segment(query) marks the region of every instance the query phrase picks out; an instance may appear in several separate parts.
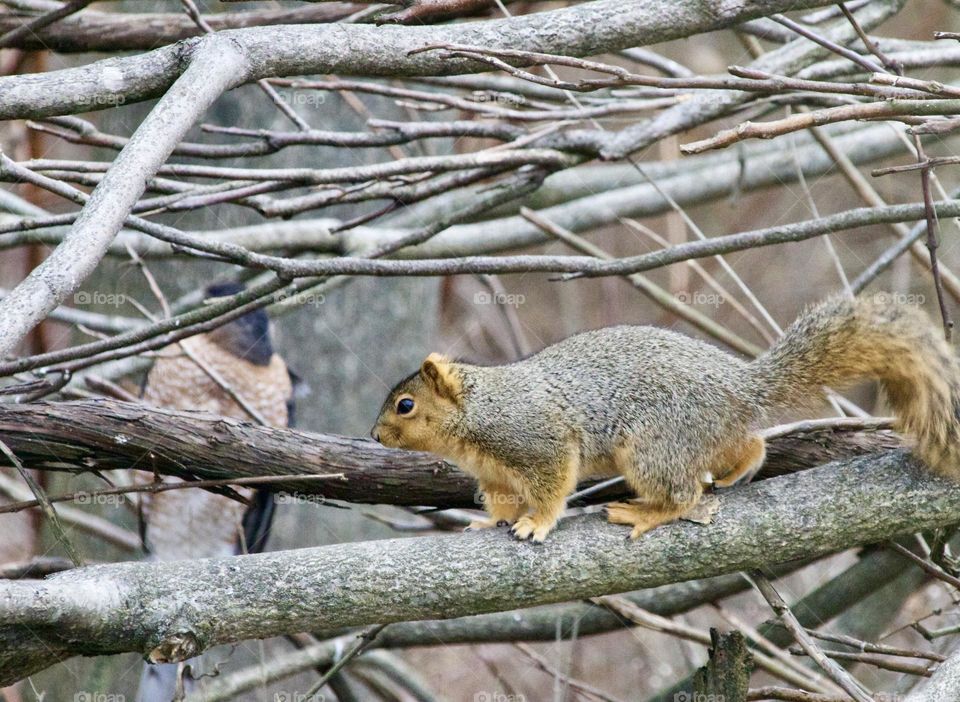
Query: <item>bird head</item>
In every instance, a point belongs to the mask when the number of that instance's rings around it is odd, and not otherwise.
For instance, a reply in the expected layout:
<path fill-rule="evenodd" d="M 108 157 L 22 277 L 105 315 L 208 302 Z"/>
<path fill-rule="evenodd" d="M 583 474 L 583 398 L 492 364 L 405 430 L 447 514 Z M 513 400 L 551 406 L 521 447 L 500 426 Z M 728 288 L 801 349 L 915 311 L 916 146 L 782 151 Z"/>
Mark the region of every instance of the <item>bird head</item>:
<path fill-rule="evenodd" d="M 259 366 L 265 366 L 270 364 L 274 351 L 272 344 L 269 319 L 265 310 L 260 308 L 235 319 L 207 333 L 209 339 L 228 352 L 237 357 Z M 230 296 L 242 292 L 245 288 L 242 284 L 233 282 L 211 284 L 206 289 L 206 298 L 213 298 Z"/>

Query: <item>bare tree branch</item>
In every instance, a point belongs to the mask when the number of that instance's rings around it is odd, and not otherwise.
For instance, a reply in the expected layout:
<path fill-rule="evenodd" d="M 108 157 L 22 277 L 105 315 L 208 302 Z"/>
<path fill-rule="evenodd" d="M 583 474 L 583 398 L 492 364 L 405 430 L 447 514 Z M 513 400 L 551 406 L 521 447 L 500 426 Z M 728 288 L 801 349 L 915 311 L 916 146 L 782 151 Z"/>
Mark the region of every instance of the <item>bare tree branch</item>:
<path fill-rule="evenodd" d="M 37 402 L 41 397 L 88 398 L 89 367 L 111 378 L 143 367 L 159 349 L 264 307 L 278 316 L 359 277 L 541 272 L 561 281 L 600 276 L 627 276 L 667 310 L 751 357 L 771 343 L 790 302 L 765 310 L 755 272 L 738 276 L 730 254 L 791 242 L 830 236 L 827 285 L 868 286 L 906 247 L 892 246 L 873 264 L 842 245 L 874 246 L 869 229 L 856 237 L 836 233 L 884 222 L 909 242 L 911 220 L 960 216 L 960 204 L 938 181 L 957 159 L 924 153 L 916 133 L 952 134 L 960 88 L 900 68 L 960 66 L 960 46 L 870 36 L 905 0 L 855 0 L 790 20 L 776 13 L 829 2 L 768 0 L 667 3 L 660 0 L 570 2 L 511 15 L 503 0 L 404 0 L 302 3 L 296 8 L 204 14 L 193 0 L 183 0 L 185 15 L 87 11 L 88 0 L 0 0 L 0 42 L 15 46 L 0 59 L 0 118 L 40 118 L 10 127 L 11 153 L 0 156 L 2 187 L 62 199 L 46 210 L 0 190 L 0 250 L 30 247 L 12 269 L 22 285 L 0 293 L 0 451 L 1 510 L 17 523 L 48 515 L 107 542 L 139 552 L 137 535 L 82 507 L 96 499 L 160 490 L 161 483 L 128 487 L 122 470 L 180 477 L 177 489 L 229 493 L 239 485 L 259 486 L 348 510 L 352 503 L 398 505 L 407 510 L 354 509 L 416 539 L 349 544 L 198 563 L 84 565 L 44 581 L 0 583 L 0 684 L 70 656 L 137 652 L 157 662 L 184 659 L 221 644 L 311 629 L 321 643 L 295 636 L 303 649 L 211 681 L 217 700 L 312 667 L 339 695 L 348 677 L 386 695 L 390 670 L 364 668 L 363 650 L 463 642 L 564 641 L 638 622 L 703 644 L 705 626 L 629 614 L 637 606 L 668 616 L 743 590 L 742 569 L 786 572 L 864 542 L 871 544 L 853 566 L 849 552 L 798 576 L 801 583 L 834 566 L 845 570 L 786 606 L 760 576 L 761 585 L 810 653 L 857 697 L 864 698 L 830 658 L 926 675 L 926 664 L 886 658 L 906 648 L 871 643 L 903 596 L 888 598 L 879 588 L 907 592 L 935 576 L 955 587 L 954 555 L 945 544 L 955 532 L 960 490 L 921 473 L 889 426 L 844 398 L 842 407 L 859 418 L 805 421 L 765 430 L 768 457 L 754 484 L 715 491 L 722 510 L 711 525 L 672 524 L 633 544 L 587 506 L 627 494 L 618 479 L 586 483 L 567 501 L 573 512 L 542 549 L 511 543 L 500 530 L 469 536 L 435 535 L 465 524 L 477 502 L 475 481 L 435 456 L 391 450 L 363 439 L 264 428 L 208 415 L 152 409 L 102 378 L 89 388 L 127 401 Z M 146 271 L 148 291 L 116 278 L 80 284 L 110 254 L 100 273 L 152 255 L 244 281 L 245 290 L 208 301 L 198 289 L 174 298 Z M 840 693 L 788 653 L 788 631 L 772 620 L 758 626 L 719 606 L 721 617 L 754 641 L 762 666 L 801 690 L 755 688 L 781 700 Z M 731 26 L 753 63 L 704 76 L 641 45 Z M 923 169 L 923 202 L 888 205 L 865 180 L 858 164 L 905 153 Z M 293 132 L 207 108 L 228 89 L 256 82 L 294 126 Z M 798 180 L 804 192 L 746 214 L 687 212 L 684 207 Z M 56 50 L 144 50 L 67 70 L 25 75 L 45 41 Z M 67 116 L 157 97 L 163 98 L 134 135 L 114 122 Z M 837 165 L 868 207 L 840 211 L 815 196 Z M 808 631 L 873 594 L 869 626 L 836 636 Z M 541 669 L 587 696 L 612 697 L 565 664 L 537 656 Z M 703 145 L 737 143 L 725 152 L 680 159 L 674 135 L 699 130 L 685 142 L 731 127 Z M 467 330 L 464 343 L 508 355 L 516 351 L 499 327 Z M 424 20 L 494 6 L 506 18 L 424 27 Z M 12 552 L 6 575 L 38 574 L 67 566 Z M 692 312 L 687 293 L 707 287 L 729 306 L 710 315 Z M 117 485 L 78 490 L 70 475 L 116 470 Z M 598 596 L 649 585 L 614 612 L 594 606 Z M 948 622 L 922 625 L 932 613 L 905 625 L 934 640 L 957 632 Z M 7 462 L 53 480 L 49 494 L 12 477 Z M 214 230 L 190 231 L 175 228 L 182 213 L 215 215 Z M 51 343 L 52 323 L 18 344 L 44 318 L 70 325 L 71 344 Z M 610 245 L 581 237 L 608 224 L 635 239 Z M 449 281 L 450 308 L 457 323 L 470 300 L 457 281 Z M 668 213 L 665 237 L 629 218 Z M 715 256 L 736 289 L 695 262 Z M 659 288 L 640 273 L 670 266 L 669 283 Z M 515 338 L 537 310 L 507 315 Z M 783 158 L 783 141 L 738 143 L 746 136 L 788 137 L 791 158 Z M 553 237 L 586 255 L 535 249 Z M 957 298 L 957 281 L 945 267 L 932 276 Z M 814 641 L 824 636 L 857 651 L 822 651 Z M 662 152 L 642 164 L 630 155 L 652 145 Z M 101 303 L 107 290 L 124 290 L 116 309 Z M 906 534 L 914 529 L 934 530 L 932 546 Z M 329 120 L 342 102 L 360 119 Z M 689 686 L 679 682 L 654 697 L 667 701 Z M 891 538 L 917 550 L 917 556 L 885 548 Z M 50 159 L 38 139 L 66 147 Z M 40 242 L 60 247 L 43 265 Z M 419 26 L 373 26 L 382 21 L 415 20 Z M 736 52 L 717 53 L 727 65 L 741 63 Z M 568 639 L 557 619 L 576 619 Z M 515 688 L 490 664 L 504 691 Z M 128 303 L 138 314 L 112 314 Z M 742 322 L 756 337 L 736 334 Z"/>
<path fill-rule="evenodd" d="M 795 616 L 781 596 L 762 572 L 755 570 L 750 575 L 757 588 L 804 650 L 843 690 L 858 702 L 872 702 L 872 695 L 854 678 L 838 664 L 826 656 L 797 620 Z"/>
<path fill-rule="evenodd" d="M 110 400 L 0 405 L 0 436 L 27 468 L 82 471 L 134 468 L 183 478 L 217 480 L 263 476 L 343 474 L 346 480 L 311 482 L 278 480 L 262 488 L 352 502 L 449 507 L 478 507 L 474 481 L 434 455 L 390 449 L 368 440 L 274 428 L 199 413 L 181 412 Z M 898 438 L 885 431 L 860 432 L 864 424 L 849 421 L 838 424 L 800 425 L 797 431 L 770 439 L 766 474 L 779 475 L 834 460 L 899 446 Z M 607 500 L 623 491 L 621 487 L 592 496 L 592 501 Z"/>
<path fill-rule="evenodd" d="M 27 333 L 70 295 L 97 266 L 131 209 L 143 192 L 146 179 L 156 171 L 201 113 L 227 89 L 243 81 L 248 65 L 230 42 L 217 40 L 198 53 L 182 76 L 146 118 L 95 190 L 63 243 L 25 279 L 0 301 L 0 357 L 11 353 Z"/>
<path fill-rule="evenodd" d="M 823 554 L 914 530 L 935 528 L 955 522 L 960 508 L 960 488 L 917 469 L 903 452 L 847 461 L 733 490 L 721 498 L 721 513 L 710 526 L 676 522 L 633 542 L 599 515 L 566 519 L 542 547 L 513 541 L 502 531 L 356 543 L 250 556 L 170 563 L 125 563 L 76 569 L 36 583 L 2 582 L 0 588 L 0 683 L 7 683 L 71 655 L 139 651 L 155 662 L 182 660 L 220 643 L 301 631 L 328 632 L 344 627 L 482 613 L 621 592 Z M 187 608 L 180 594 L 186 590 L 193 593 Z"/>
<path fill-rule="evenodd" d="M 208 42 L 231 41 L 250 63 L 247 81 L 279 76 L 333 73 L 343 75 L 443 75 L 490 70 L 488 65 L 473 60 L 445 59 L 430 52 L 410 55 L 410 51 L 440 41 L 482 46 L 525 49 L 576 56 L 592 55 L 719 29 L 774 12 L 826 5 L 826 0 L 753 0 L 747 3 L 687 4 L 664 4 L 656 0 L 636 0 L 626 5 L 615 0 L 599 0 L 567 8 L 506 19 L 432 27 L 346 25 L 333 27 L 279 26 L 229 30 L 129 58 L 108 59 L 85 66 L 36 75 L 0 78 L 0 92 L 4 95 L 0 119 L 33 118 L 87 111 L 92 106 L 128 103 L 157 96 L 177 79 L 184 60 Z M 107 71 L 112 80 L 102 80 Z"/>
<path fill-rule="evenodd" d="M 553 174 L 536 194 L 530 205 L 549 206 L 541 214 L 580 233 L 612 222 L 623 216 L 652 216 L 669 210 L 669 206 L 657 189 L 645 182 L 636 183 L 639 176 L 631 166 L 586 166 Z M 428 219 L 433 212 L 456 208 L 476 196 L 471 189 L 441 195 L 421 207 L 411 207 L 380 227 L 356 227 L 337 234 L 341 221 L 328 218 L 290 220 L 229 229 L 188 232 L 208 240 L 230 242 L 254 252 L 282 250 L 291 254 L 306 252 L 346 254 L 402 236 L 410 224 Z M 742 168 L 739 155 L 723 153 L 695 156 L 669 164 L 653 164 L 644 167 L 663 190 L 681 206 L 705 202 L 740 192 L 750 192 L 766 186 L 796 181 L 798 171 L 783 159 L 780 145 L 758 144 L 747 147 Z M 478 254 L 528 246 L 546 241 L 544 234 L 521 217 L 514 216 L 455 226 L 426 243 L 397 254 L 402 258 Z M 76 216 L 26 213 L 22 219 L 0 222 L 0 249 L 32 243 L 56 244 L 62 241 L 66 229 L 60 225 L 71 222 Z M 876 125 L 836 135 L 836 144 L 855 164 L 887 157 L 904 149 L 894 128 Z M 142 257 L 164 257 L 176 255 L 169 243 L 126 229 L 115 238 L 107 253 L 125 257 L 129 245 Z M 797 150 L 805 178 L 820 175 L 834 168 L 833 161 L 817 144 L 805 144 Z"/>
<path fill-rule="evenodd" d="M 92 0 L 72 0 L 59 7 L 3 33 L 0 37 L 0 47 L 5 48 L 16 46 L 26 37 L 34 35 L 46 27 L 70 15 L 80 11 L 92 2 Z"/>
<path fill-rule="evenodd" d="M 741 91 L 716 91 L 709 94 L 695 95 L 692 99 L 662 112 L 654 117 L 627 128 L 618 133 L 612 143 L 604 149 L 603 156 L 609 159 L 620 158 L 670 135 L 687 130 L 728 113 L 749 98 L 749 94 Z M 765 54 L 750 65 L 751 69 L 779 75 L 793 75 L 823 55 L 826 50 L 805 40 L 795 40 Z M 859 20 L 863 27 L 874 27 L 897 12 L 906 0 L 892 0 L 888 2 L 871 3 L 861 10 Z M 856 37 L 856 31 L 845 21 L 824 34 L 834 41 L 844 43 Z M 843 66 L 850 66 L 849 61 L 843 60 Z M 796 77 L 809 78 L 799 72 Z"/>
<path fill-rule="evenodd" d="M 60 52 L 118 51 L 149 50 L 184 39 L 197 36 L 202 33 L 191 19 L 182 13 L 130 13 L 87 11 L 77 16 L 62 20 L 55 25 L 18 37 L 12 46 L 26 50 L 50 50 Z M 282 24 L 286 25 L 336 21 L 356 11 L 355 4 L 332 2 L 323 5 L 286 8 L 267 8 L 259 10 L 211 14 L 207 19 L 212 28 L 219 30 Z M 24 23 L 24 14 L 7 12 L 0 14 L 0 32 L 10 32 Z"/>

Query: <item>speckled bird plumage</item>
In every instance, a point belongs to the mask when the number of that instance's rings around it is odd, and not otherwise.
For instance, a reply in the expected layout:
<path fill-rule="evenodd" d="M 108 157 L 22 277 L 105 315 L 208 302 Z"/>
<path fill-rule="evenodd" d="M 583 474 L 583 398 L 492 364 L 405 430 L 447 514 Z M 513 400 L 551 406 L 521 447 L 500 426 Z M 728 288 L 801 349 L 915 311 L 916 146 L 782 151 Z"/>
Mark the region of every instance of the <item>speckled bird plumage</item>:
<path fill-rule="evenodd" d="M 195 558 L 234 553 L 246 506 L 232 499 L 200 489 L 185 489 L 168 491 L 143 497 L 143 512 L 146 525 L 147 546 L 154 557 L 164 560 Z M 262 366 L 236 355 L 217 340 L 225 333 L 197 335 L 180 342 L 193 354 L 212 369 L 271 425 L 286 426 L 288 422 L 288 402 L 292 393 L 292 384 L 285 362 L 277 353 L 271 353 Z M 249 416 L 236 401 L 176 344 L 162 350 L 148 375 L 143 394 L 145 403 L 165 408 L 202 411 L 222 416 L 251 420 Z M 247 498 L 253 494 L 253 490 L 239 488 L 238 492 Z"/>
<path fill-rule="evenodd" d="M 208 333 L 191 337 L 161 350 L 145 381 L 142 398 L 148 404 L 171 409 L 202 411 L 221 416 L 253 421 L 249 414 L 223 387 L 229 388 L 272 426 L 288 426 L 292 420 L 293 381 L 284 361 L 273 349 L 268 316 L 262 309 L 242 316 Z M 272 495 L 247 488 L 234 488 L 235 492 L 251 501 L 250 507 L 226 496 L 199 489 L 187 488 L 144 495 L 141 503 L 145 546 L 155 560 L 178 560 L 238 554 L 241 543 L 254 551 L 262 548 L 272 517 Z M 177 664 L 145 665 L 135 702 L 170 702 L 177 688 L 179 673 Z M 228 283 L 207 287 L 208 298 L 240 293 L 241 285 Z M 189 662 L 193 673 L 202 677 L 207 663 L 202 656 Z M 196 686 L 195 680 L 185 676 L 182 683 L 187 693 Z M 141 473 L 143 482 L 154 480 L 153 474 Z M 253 538 L 255 543 L 243 543 L 245 534 Z M 164 477 L 164 482 L 179 482 L 178 478 Z"/>

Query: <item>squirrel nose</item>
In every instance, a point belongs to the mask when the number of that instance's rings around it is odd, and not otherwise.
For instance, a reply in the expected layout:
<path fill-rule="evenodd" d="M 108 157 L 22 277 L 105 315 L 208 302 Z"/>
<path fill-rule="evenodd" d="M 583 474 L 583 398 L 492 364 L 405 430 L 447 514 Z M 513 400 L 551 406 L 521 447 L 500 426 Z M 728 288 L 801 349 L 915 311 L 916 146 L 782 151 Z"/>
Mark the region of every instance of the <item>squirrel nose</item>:
<path fill-rule="evenodd" d="M 375 441 L 380 442 L 380 437 L 379 432 L 378 432 L 376 427 L 375 427 L 371 430 L 370 435 Z"/>

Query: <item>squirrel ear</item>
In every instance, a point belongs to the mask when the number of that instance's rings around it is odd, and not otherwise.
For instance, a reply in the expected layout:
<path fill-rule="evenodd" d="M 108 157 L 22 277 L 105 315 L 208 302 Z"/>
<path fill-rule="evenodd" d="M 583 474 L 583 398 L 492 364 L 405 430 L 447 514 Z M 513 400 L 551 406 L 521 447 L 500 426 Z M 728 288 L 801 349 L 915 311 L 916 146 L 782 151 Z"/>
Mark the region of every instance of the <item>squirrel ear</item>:
<path fill-rule="evenodd" d="M 452 367 L 451 361 L 446 357 L 437 353 L 431 353 L 423 363 L 420 370 L 420 374 L 431 389 L 438 395 L 459 404 L 462 387 L 461 382 Z"/>

